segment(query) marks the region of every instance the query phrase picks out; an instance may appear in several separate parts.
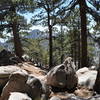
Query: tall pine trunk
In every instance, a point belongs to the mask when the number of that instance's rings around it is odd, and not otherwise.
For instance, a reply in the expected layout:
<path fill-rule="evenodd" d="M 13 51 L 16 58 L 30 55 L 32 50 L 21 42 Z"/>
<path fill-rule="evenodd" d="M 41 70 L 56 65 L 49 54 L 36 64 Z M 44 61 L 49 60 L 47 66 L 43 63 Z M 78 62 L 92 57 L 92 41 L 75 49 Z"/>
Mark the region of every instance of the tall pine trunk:
<path fill-rule="evenodd" d="M 86 1 L 84 0 L 79 0 L 78 3 L 79 1 L 80 11 L 81 25 L 81 67 L 85 67 L 86 65 L 86 68 L 88 64 L 87 63 L 87 25 L 86 12 Z"/>
<path fill-rule="evenodd" d="M 63 26 L 61 24 L 61 30 L 60 28 L 61 32 L 61 37 L 60 35 L 61 41 L 61 52 L 60 50 L 61 54 L 60 56 L 62 57 L 60 59 L 62 64 L 64 59 L 63 49 L 64 45 L 63 47 Z"/>
<path fill-rule="evenodd" d="M 81 52 L 80 47 L 80 32 L 78 35 L 78 70 L 81 66 L 81 64 L 80 57 L 81 55 L 80 50 Z"/>
<path fill-rule="evenodd" d="M 78 69 L 81 68 L 81 60 L 80 62 L 81 54 L 81 50 L 80 37 L 80 31 L 78 31 Z M 80 30 L 80 19 L 78 19 L 78 30 Z"/>
<path fill-rule="evenodd" d="M 52 60 L 53 55 L 52 46 L 52 27 L 53 26 L 49 25 L 49 57 L 50 55 L 49 60 L 49 66 L 50 68 L 53 67 Z"/>
<path fill-rule="evenodd" d="M 48 23 L 49 35 L 49 68 L 53 67 L 52 60 L 53 55 L 52 46 L 52 26 L 50 24 L 50 17 L 49 12 L 50 14 L 49 9 L 48 7 L 48 13 L 47 11 L 48 15 Z"/>
<path fill-rule="evenodd" d="M 14 21 L 12 26 L 13 36 L 14 40 L 13 38 L 14 42 L 14 47 L 16 56 L 19 56 L 17 57 L 22 58 L 23 52 L 21 43 L 19 35 L 17 29 L 18 31 L 17 27 L 17 23 L 18 22 Z"/>
<path fill-rule="evenodd" d="M 74 41 L 73 46 L 73 52 L 74 54 L 73 53 L 75 65 L 77 64 L 77 32 L 75 28 L 73 31 L 73 34 Z"/>
<path fill-rule="evenodd" d="M 97 73 L 98 71 L 97 75 L 94 87 L 94 89 L 99 95 L 100 93 L 100 53 L 98 54 L 99 58 L 98 68 Z M 99 49 L 100 51 L 100 41 L 98 41 Z"/>
<path fill-rule="evenodd" d="M 14 48 L 15 52 L 16 56 L 17 56 L 22 59 L 23 52 L 21 43 L 20 38 L 18 31 L 18 25 L 16 15 L 17 17 L 16 13 L 16 9 L 15 6 L 13 6 L 11 7 L 12 15 L 11 14 L 12 22 L 12 30 L 13 34 Z"/>

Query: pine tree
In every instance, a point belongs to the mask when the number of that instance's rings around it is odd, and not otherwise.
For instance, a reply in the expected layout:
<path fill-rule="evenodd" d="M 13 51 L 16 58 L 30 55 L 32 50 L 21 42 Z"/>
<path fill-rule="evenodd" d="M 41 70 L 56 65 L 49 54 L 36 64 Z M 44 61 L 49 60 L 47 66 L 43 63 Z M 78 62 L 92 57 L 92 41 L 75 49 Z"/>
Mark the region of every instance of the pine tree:
<path fill-rule="evenodd" d="M 1 27 L 0 31 L 2 29 L 8 28 L 7 29 L 12 31 L 14 38 L 14 46 L 16 55 L 21 58 L 23 54 L 22 46 L 19 34 L 20 29 L 19 31 L 19 26 L 21 25 L 18 21 L 20 17 L 18 16 L 22 16 L 18 13 L 24 13 L 28 11 L 33 11 L 34 5 L 33 6 L 33 1 L 29 0 L 30 1 L 24 0 L 6 0 L 8 1 L 4 0 L 1 0 L 0 5 L 1 12 L 2 14 L 1 18 L 4 16 L 4 18 L 5 19 L 0 19 L 1 23 L 0 27 Z"/>
<path fill-rule="evenodd" d="M 58 13 L 59 7 L 60 9 L 63 3 L 64 5 L 65 0 L 50 0 L 52 1 L 48 0 L 36 0 L 37 4 L 37 7 L 41 9 L 43 11 L 41 11 L 37 14 L 35 14 L 37 15 L 33 17 L 33 23 L 38 22 L 39 21 L 43 23 L 41 24 L 44 24 L 48 26 L 49 34 L 49 66 L 50 68 L 53 67 L 53 62 L 52 64 L 53 58 L 53 48 L 52 50 L 53 46 L 52 36 L 53 32 L 52 34 L 53 27 L 56 23 L 56 17 L 58 16 L 57 11 Z"/>

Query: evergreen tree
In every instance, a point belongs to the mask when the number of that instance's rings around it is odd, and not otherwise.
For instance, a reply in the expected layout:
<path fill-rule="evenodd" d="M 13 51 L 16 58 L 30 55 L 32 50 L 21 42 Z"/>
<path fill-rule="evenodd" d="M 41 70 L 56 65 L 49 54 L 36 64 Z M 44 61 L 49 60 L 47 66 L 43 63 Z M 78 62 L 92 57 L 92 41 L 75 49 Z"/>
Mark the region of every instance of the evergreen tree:
<path fill-rule="evenodd" d="M 33 11 L 33 1 L 29 0 L 28 1 L 26 0 L 6 0 L 8 1 L 4 0 L 1 0 L 0 5 L 2 16 L 0 17 L 5 16 L 3 17 L 5 18 L 0 20 L 1 22 L 1 26 L 0 24 L 1 29 L 0 30 L 3 29 L 7 28 L 9 30 L 10 28 L 13 33 L 14 38 L 14 42 L 15 52 L 17 56 L 21 58 L 23 54 L 22 46 L 21 43 L 19 33 L 20 30 L 18 29 L 20 25 L 20 23 L 18 23 L 18 21 L 20 17 L 19 18 L 20 14 L 18 13 L 24 13 L 28 11 Z"/>
<path fill-rule="evenodd" d="M 49 34 L 49 66 L 50 68 L 54 65 L 52 64 L 53 58 L 53 51 L 52 47 L 53 49 L 52 38 L 52 33 L 53 27 L 56 23 L 56 17 L 58 16 L 57 11 L 58 13 L 59 8 L 63 7 L 61 6 L 67 1 L 63 0 L 36 0 L 37 3 L 37 7 L 41 9 L 41 11 L 37 14 L 35 14 L 37 15 L 33 17 L 33 21 L 32 22 L 34 23 L 38 21 L 42 22 L 42 24 L 44 24 L 48 26 Z"/>

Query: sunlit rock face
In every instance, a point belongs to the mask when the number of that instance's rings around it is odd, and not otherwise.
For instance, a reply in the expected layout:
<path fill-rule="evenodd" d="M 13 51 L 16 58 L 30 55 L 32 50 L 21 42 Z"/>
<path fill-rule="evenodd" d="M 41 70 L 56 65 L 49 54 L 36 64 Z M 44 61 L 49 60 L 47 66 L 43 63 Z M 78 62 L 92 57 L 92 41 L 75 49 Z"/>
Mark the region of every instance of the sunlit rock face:
<path fill-rule="evenodd" d="M 73 58 L 69 57 L 67 58 L 66 58 L 64 62 L 63 63 L 63 64 L 56 66 L 48 72 L 47 77 L 47 84 L 48 84 L 54 87 L 62 88 L 66 88 L 67 91 L 67 89 L 70 90 L 74 89 L 77 85 L 78 80 L 75 70 L 75 66 L 73 62 L 72 63 L 72 59 Z"/>
<path fill-rule="evenodd" d="M 11 92 L 9 97 L 8 100 L 32 100 L 27 94 L 18 92 Z"/>
<path fill-rule="evenodd" d="M 27 76 L 28 78 L 26 70 L 25 72 L 23 71 L 18 71 L 12 74 L 11 75 L 9 79 L 9 80 L 6 85 L 3 89 L 1 96 L 2 100 L 8 100 L 8 98 L 10 94 L 10 92 L 24 92 L 25 87 L 25 83 L 27 80 Z"/>
<path fill-rule="evenodd" d="M 3 92 L 2 91 L 3 86 L 4 87 L 9 80 L 9 76 L 14 72 L 23 70 L 17 66 L 13 65 L 9 65 L 7 66 L 1 66 L 0 69 L 0 92 Z M 2 93 L 0 93 L 0 94 L 1 94 Z"/>
<path fill-rule="evenodd" d="M 93 70 L 86 68 L 88 67 L 84 67 L 84 68 L 79 69 L 76 73 L 78 77 L 78 83 L 80 86 L 84 86 L 90 89 L 93 89 L 93 85 L 94 86 L 97 75 L 97 71 L 92 69 Z"/>
<path fill-rule="evenodd" d="M 62 100 L 62 99 L 56 96 L 54 96 L 49 99 L 51 100 Z"/>
<path fill-rule="evenodd" d="M 29 76 L 27 72 L 25 70 L 21 70 L 23 71 L 20 71 L 13 73 L 10 77 L 8 82 L 4 88 L 3 89 L 1 96 L 1 100 L 8 100 L 9 97 L 11 92 L 19 92 L 28 94 L 32 99 L 35 99 L 40 98 L 42 90 L 42 86 L 40 81 L 36 78 L 32 76 Z"/>

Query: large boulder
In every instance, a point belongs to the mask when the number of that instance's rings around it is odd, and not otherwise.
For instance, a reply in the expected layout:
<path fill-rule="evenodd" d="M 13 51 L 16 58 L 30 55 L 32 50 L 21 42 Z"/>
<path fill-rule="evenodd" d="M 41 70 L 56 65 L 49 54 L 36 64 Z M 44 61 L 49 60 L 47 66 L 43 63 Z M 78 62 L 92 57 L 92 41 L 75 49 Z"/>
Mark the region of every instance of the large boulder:
<path fill-rule="evenodd" d="M 9 77 L 12 73 L 22 69 L 18 68 L 20 67 L 10 65 L 8 66 L 1 66 L 0 69 L 0 93 L 1 95 L 2 88 L 5 86 L 9 79 Z"/>
<path fill-rule="evenodd" d="M 9 97 L 8 100 L 32 100 L 27 94 L 18 92 L 11 92 Z"/>
<path fill-rule="evenodd" d="M 1 96 L 1 99 L 4 100 L 8 100 L 8 98 L 10 94 L 10 92 L 24 92 L 25 90 L 25 88 L 26 84 L 25 84 L 27 80 L 27 78 L 28 76 L 26 71 L 17 71 L 19 72 L 14 72 L 10 77 L 8 82 L 3 89 Z"/>
<path fill-rule="evenodd" d="M 19 58 L 14 54 L 9 51 L 8 51 L 4 49 L 4 51 L 3 49 L 0 53 L 0 66 L 4 66 L 9 65 L 17 64 L 21 62 L 21 59 Z"/>
<path fill-rule="evenodd" d="M 40 81 L 36 78 L 32 76 L 29 76 L 27 72 L 24 70 L 16 72 L 15 72 L 11 75 L 9 80 L 5 87 L 3 89 L 1 96 L 1 100 L 8 100 L 9 97 L 11 92 L 19 92 L 28 94 L 32 99 L 36 99 L 40 98 L 42 90 L 42 86 Z"/>
<path fill-rule="evenodd" d="M 72 90 L 76 88 L 78 81 L 77 75 L 76 75 L 75 71 L 75 67 L 74 62 L 73 62 L 71 57 L 69 57 L 66 59 L 65 60 L 63 63 L 63 64 L 56 66 L 50 70 L 47 74 L 47 84 L 48 84 L 54 87 L 61 88 L 66 88 L 66 90 Z"/>
<path fill-rule="evenodd" d="M 96 70 L 92 70 L 86 67 L 79 69 L 76 73 L 78 77 L 78 83 L 80 86 L 84 86 L 90 89 L 93 89 L 93 85 L 94 86 L 97 74 L 97 71 Z"/>

